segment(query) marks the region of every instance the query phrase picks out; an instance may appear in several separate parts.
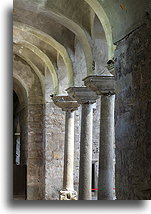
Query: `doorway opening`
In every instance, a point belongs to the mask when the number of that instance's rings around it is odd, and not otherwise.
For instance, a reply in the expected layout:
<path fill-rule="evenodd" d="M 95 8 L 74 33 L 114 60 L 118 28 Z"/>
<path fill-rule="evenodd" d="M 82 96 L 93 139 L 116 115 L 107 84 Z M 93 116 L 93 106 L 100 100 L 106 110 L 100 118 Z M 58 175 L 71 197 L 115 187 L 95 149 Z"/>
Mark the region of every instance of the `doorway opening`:
<path fill-rule="evenodd" d="M 13 199 L 16 200 L 26 200 L 27 178 L 27 168 L 25 163 L 22 163 L 22 149 L 21 134 L 20 117 L 20 104 L 19 99 L 15 91 L 13 91 Z"/>

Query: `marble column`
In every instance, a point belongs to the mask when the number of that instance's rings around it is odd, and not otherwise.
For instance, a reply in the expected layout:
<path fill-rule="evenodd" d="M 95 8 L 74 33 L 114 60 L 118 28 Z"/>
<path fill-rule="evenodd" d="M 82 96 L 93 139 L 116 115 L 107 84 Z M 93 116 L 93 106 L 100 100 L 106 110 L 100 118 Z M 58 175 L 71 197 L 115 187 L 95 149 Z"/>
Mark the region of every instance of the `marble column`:
<path fill-rule="evenodd" d="M 115 79 L 113 75 L 107 71 L 105 71 L 102 75 L 98 76 L 89 76 L 84 79 L 84 82 L 87 87 L 96 92 L 97 95 L 101 95 L 101 104 L 100 125 L 100 142 L 99 163 L 99 168 L 98 189 L 98 200 L 113 200 L 114 198 L 114 164 L 113 160 L 114 156 L 114 145 L 115 141 L 114 130 L 114 114 L 115 92 Z"/>
<path fill-rule="evenodd" d="M 92 175 L 92 138 L 93 118 L 93 103 L 95 103 L 97 98 L 96 94 L 92 91 L 88 89 L 85 87 L 73 87 L 68 89 L 67 90 L 68 94 L 80 104 L 82 105 L 81 122 L 81 127 L 80 148 L 80 160 L 79 181 L 79 200 L 91 200 L 91 187 L 92 181 L 91 183 Z"/>
<path fill-rule="evenodd" d="M 65 121 L 65 134 L 64 153 L 64 164 L 63 183 L 63 188 L 60 192 L 59 195 L 59 199 L 62 200 L 76 200 L 77 193 L 74 190 L 74 181 L 73 177 L 74 165 L 74 112 L 79 106 L 77 102 L 72 100 L 70 97 L 66 96 L 55 96 L 52 98 L 54 102 L 58 107 L 62 108 L 62 110 L 66 112 Z"/>

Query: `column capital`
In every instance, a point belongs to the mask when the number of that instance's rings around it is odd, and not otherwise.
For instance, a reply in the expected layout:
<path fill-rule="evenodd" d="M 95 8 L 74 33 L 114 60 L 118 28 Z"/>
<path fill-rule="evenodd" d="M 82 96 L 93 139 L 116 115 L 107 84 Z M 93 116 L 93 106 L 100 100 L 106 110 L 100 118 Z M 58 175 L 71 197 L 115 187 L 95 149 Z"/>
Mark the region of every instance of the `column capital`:
<path fill-rule="evenodd" d="M 53 96 L 52 99 L 55 105 L 62 109 L 64 111 L 74 111 L 78 109 L 79 105 L 77 102 L 78 101 L 73 100 L 70 96 L 65 96 L 65 95 L 63 96 L 59 95 L 57 96 Z"/>
<path fill-rule="evenodd" d="M 86 87 L 71 87 L 66 90 L 68 92 L 69 96 L 70 96 L 80 104 L 91 103 L 91 104 L 95 103 L 98 98 L 98 97 L 95 92 Z"/>
<path fill-rule="evenodd" d="M 111 95 L 115 94 L 115 77 L 112 75 L 104 76 L 106 75 L 90 75 L 92 76 L 87 76 L 87 77 L 83 79 L 84 83 L 86 86 L 87 87 L 96 92 L 97 95 Z"/>

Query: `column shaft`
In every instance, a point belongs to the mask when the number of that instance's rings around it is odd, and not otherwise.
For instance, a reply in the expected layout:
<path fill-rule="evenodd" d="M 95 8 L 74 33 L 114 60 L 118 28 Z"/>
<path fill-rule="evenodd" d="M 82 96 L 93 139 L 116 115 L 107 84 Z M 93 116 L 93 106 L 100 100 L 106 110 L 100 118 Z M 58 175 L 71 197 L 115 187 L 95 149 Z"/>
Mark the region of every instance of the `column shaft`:
<path fill-rule="evenodd" d="M 81 128 L 81 133 L 80 152 L 80 165 L 79 184 L 79 200 L 91 200 L 91 190 L 92 164 L 92 128 L 93 122 L 92 124 L 93 118 L 93 111 L 92 104 L 82 104 L 82 109 Z"/>
<path fill-rule="evenodd" d="M 56 105 L 61 108 L 62 108 L 62 110 L 66 112 L 65 123 L 65 133 L 64 152 L 64 165 L 63 184 L 63 188 L 64 189 L 60 190 L 59 197 L 60 200 L 76 200 L 77 193 L 74 189 L 73 173 L 74 169 L 74 111 L 78 109 L 79 105 L 79 104 L 70 97 L 68 96 L 53 96 L 53 98 L 52 98 L 55 104 Z"/>
<path fill-rule="evenodd" d="M 115 139 L 114 132 L 114 111 L 115 95 L 107 96 L 102 94 L 101 99 L 101 110 L 100 131 L 100 147 L 99 164 L 99 168 L 98 193 L 98 200 L 113 200 L 113 196 L 114 190 L 113 191 L 114 185 L 114 178 L 113 180 L 114 172 L 113 168 L 114 166 L 113 160 L 114 152 L 114 143 Z"/>
<path fill-rule="evenodd" d="M 73 178 L 74 160 L 74 111 L 66 111 L 65 128 L 65 137 L 64 154 L 64 173 L 63 184 L 63 188 L 66 190 L 73 190 Z"/>

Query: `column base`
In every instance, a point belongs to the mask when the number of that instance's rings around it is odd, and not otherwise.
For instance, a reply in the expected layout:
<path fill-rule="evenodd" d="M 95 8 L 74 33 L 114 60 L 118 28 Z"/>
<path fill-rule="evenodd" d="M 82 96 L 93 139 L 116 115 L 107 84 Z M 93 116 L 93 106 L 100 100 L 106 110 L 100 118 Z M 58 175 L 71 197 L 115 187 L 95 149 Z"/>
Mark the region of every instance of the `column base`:
<path fill-rule="evenodd" d="M 73 190 L 61 190 L 59 193 L 59 200 L 77 200 L 77 192 Z"/>

